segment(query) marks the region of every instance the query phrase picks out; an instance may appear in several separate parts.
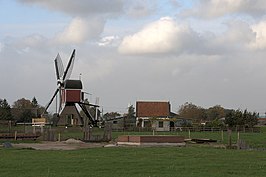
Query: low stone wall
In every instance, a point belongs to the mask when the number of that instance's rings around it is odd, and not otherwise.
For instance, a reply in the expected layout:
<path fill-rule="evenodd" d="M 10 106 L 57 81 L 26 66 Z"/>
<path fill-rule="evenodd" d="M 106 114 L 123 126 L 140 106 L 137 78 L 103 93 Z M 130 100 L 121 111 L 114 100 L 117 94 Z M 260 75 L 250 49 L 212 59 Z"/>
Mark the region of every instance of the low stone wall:
<path fill-rule="evenodd" d="M 117 142 L 118 145 L 183 145 L 184 143 L 184 137 L 180 136 L 145 136 L 129 135 L 131 136 L 125 135 L 123 135 L 118 137 Z"/>

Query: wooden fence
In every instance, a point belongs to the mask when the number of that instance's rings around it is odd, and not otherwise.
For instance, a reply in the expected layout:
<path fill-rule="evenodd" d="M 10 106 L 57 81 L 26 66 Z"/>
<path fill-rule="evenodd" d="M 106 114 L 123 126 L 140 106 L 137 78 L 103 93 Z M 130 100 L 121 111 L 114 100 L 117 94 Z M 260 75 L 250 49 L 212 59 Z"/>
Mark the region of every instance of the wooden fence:
<path fill-rule="evenodd" d="M 193 132 L 215 132 L 222 131 L 226 131 L 230 130 L 228 128 L 212 127 L 171 127 L 170 130 L 172 132 L 179 132 L 183 131 L 188 132 L 188 131 Z M 136 132 L 148 132 L 153 131 L 152 127 L 131 127 L 126 129 L 120 128 L 112 128 L 112 131 L 117 132 L 131 132 L 129 131 Z M 247 128 L 243 127 L 236 127 L 230 129 L 234 132 L 244 132 L 242 133 L 248 132 L 252 132 L 257 133 L 261 132 L 261 131 L 260 127 Z"/>

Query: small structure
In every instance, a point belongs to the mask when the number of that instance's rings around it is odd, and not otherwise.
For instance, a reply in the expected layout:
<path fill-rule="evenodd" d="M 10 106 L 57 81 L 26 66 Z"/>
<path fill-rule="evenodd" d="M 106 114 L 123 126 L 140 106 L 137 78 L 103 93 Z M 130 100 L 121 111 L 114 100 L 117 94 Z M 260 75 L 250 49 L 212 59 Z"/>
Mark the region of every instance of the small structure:
<path fill-rule="evenodd" d="M 135 145 L 154 146 L 164 146 L 168 145 L 175 146 L 181 146 L 185 145 L 184 138 L 185 137 L 179 136 L 143 136 L 133 135 L 129 136 L 127 135 L 123 135 L 118 137 L 117 142 L 118 145 Z"/>
<path fill-rule="evenodd" d="M 150 127 L 154 128 L 155 131 L 170 131 L 172 127 L 173 129 L 175 126 L 175 122 L 174 122 L 170 119 L 173 118 L 175 114 L 170 111 L 171 107 L 170 103 L 167 101 L 137 101 L 136 104 L 136 120 L 137 126 L 142 127 Z"/>
<path fill-rule="evenodd" d="M 124 130 L 125 124 L 125 122 L 126 116 L 120 116 L 118 117 L 110 118 L 106 120 L 105 121 L 105 122 L 110 124 L 112 125 L 112 129 L 117 130 Z"/>
<path fill-rule="evenodd" d="M 41 126 L 39 127 L 43 126 L 41 127 L 45 126 L 46 122 L 46 118 L 32 118 L 32 126 Z"/>
<path fill-rule="evenodd" d="M 46 118 L 32 118 L 33 133 L 35 134 L 36 132 L 36 127 L 40 127 L 40 132 L 43 133 L 43 128 L 46 124 Z"/>

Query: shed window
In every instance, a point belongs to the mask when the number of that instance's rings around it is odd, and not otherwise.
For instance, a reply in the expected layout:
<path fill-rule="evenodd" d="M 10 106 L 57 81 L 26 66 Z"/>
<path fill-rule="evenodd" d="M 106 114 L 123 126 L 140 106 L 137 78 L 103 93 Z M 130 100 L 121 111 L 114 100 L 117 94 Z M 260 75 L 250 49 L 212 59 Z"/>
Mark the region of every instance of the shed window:
<path fill-rule="evenodd" d="M 159 128 L 163 128 L 163 121 L 159 121 L 158 124 L 158 126 Z"/>

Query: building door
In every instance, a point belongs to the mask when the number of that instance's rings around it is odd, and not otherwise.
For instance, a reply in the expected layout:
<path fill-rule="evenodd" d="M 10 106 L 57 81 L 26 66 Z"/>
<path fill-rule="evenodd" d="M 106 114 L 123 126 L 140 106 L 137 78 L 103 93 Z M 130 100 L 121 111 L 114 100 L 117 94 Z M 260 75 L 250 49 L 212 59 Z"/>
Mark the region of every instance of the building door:
<path fill-rule="evenodd" d="M 175 129 L 175 122 L 174 121 L 170 121 L 170 131 L 174 131 Z"/>
<path fill-rule="evenodd" d="M 73 114 L 70 114 L 66 115 L 66 124 L 69 125 L 73 125 Z"/>

